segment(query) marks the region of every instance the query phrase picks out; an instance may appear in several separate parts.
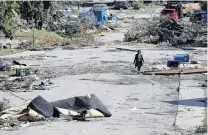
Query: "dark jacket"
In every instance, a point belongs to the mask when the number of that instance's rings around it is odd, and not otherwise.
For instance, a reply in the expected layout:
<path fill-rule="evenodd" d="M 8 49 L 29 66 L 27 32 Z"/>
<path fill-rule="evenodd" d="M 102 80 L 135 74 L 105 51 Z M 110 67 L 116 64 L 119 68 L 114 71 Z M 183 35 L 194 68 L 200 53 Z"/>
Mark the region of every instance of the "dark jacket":
<path fill-rule="evenodd" d="M 143 56 L 140 52 L 140 54 L 136 54 L 134 60 L 134 64 L 143 63 L 144 61 Z"/>

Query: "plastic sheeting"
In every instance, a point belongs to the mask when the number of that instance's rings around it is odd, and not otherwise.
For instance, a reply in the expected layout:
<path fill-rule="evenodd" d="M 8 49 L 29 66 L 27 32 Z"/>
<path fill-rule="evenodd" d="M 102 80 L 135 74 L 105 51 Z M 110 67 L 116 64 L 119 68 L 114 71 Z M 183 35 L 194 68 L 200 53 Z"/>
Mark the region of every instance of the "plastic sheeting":
<path fill-rule="evenodd" d="M 104 117 L 110 117 L 111 115 L 111 114 L 108 110 L 98 98 L 94 94 L 90 94 L 92 95 L 84 96 L 74 97 L 66 99 L 53 102 L 49 103 L 51 102 L 46 101 L 43 97 L 39 96 L 32 100 L 27 107 L 28 108 L 33 110 L 43 116 L 47 118 L 54 117 L 59 117 L 66 114 L 64 114 L 60 111 L 64 109 L 66 109 L 65 110 L 77 112 L 79 115 L 84 117 L 90 109 L 96 110 L 97 111 L 103 114 Z"/>

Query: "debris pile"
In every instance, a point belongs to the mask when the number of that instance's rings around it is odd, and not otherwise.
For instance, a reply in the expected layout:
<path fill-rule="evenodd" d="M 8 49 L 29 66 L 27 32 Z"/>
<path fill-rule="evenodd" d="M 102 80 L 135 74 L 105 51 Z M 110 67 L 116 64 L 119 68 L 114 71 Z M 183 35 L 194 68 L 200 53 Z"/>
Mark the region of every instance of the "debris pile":
<path fill-rule="evenodd" d="M 150 19 L 142 19 L 144 20 L 138 23 L 138 21 L 134 22 L 131 29 L 125 33 L 125 37 L 124 41 L 127 42 L 135 41 L 139 42 L 143 42 L 147 43 L 149 42 L 153 42 L 150 37 L 153 37 L 157 39 L 155 40 L 159 40 L 158 29 L 159 19 L 157 18 L 154 18 Z"/>
<path fill-rule="evenodd" d="M 87 96 L 82 96 L 74 97 L 66 99 L 53 102 L 49 102 L 44 99 L 43 97 L 39 96 L 34 99 L 30 102 L 26 102 L 22 105 L 7 109 L 1 112 L 0 117 L 1 121 L 2 121 L 0 125 L 3 125 L 1 129 L 14 129 L 15 127 L 19 127 L 21 126 L 23 122 L 33 122 L 46 120 L 54 118 L 58 118 L 58 119 L 70 121 L 75 120 L 79 120 L 83 121 L 87 118 L 108 117 L 112 116 L 111 115 L 111 114 L 101 101 L 98 99 L 96 95 L 92 94 L 88 94 Z"/>
<path fill-rule="evenodd" d="M 3 65 L 1 69 L 4 71 L 4 75 L 1 76 L 0 81 L 0 89 L 1 91 L 20 92 L 20 91 L 27 92 L 31 90 L 47 90 L 54 84 L 49 80 L 51 79 L 47 79 L 42 75 L 37 72 L 37 70 L 32 70 L 28 65 L 24 64 L 22 64 L 14 60 L 12 64 L 9 60 L 1 60 L 2 65 Z M 9 62 L 9 67 L 8 65 Z"/>
<path fill-rule="evenodd" d="M 172 19 L 168 19 L 167 17 L 162 18 L 160 17 L 154 17 L 147 19 L 142 19 L 145 21 L 137 23 L 139 22 L 138 21 L 134 23 L 131 29 L 126 33 L 125 32 L 125 37 L 124 41 L 129 42 L 134 41 L 147 43 L 151 43 L 168 42 L 173 45 L 184 45 L 189 44 L 196 46 L 206 46 L 207 38 L 206 40 L 207 31 L 207 27 L 202 23 L 192 23 L 188 21 L 184 21 L 178 22 Z"/>

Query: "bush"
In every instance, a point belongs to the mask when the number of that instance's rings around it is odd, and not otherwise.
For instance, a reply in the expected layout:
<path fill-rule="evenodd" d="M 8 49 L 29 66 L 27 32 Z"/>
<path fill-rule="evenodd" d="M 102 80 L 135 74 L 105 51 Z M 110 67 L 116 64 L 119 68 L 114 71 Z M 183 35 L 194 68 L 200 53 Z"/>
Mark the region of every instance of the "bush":
<path fill-rule="evenodd" d="M 201 9 L 207 11 L 207 1 L 201 1 L 200 3 Z"/>
<path fill-rule="evenodd" d="M 14 35 L 14 33 L 17 27 L 16 22 L 14 22 L 13 17 L 15 17 L 14 12 L 18 12 L 19 8 L 19 3 L 15 1 L 1 1 L 0 4 L 0 30 L 3 31 L 4 34 L 6 38 L 8 38 L 13 39 Z"/>
<path fill-rule="evenodd" d="M 133 9 L 137 9 L 138 10 L 142 8 L 143 6 L 143 1 L 137 0 L 135 0 L 133 4 Z"/>

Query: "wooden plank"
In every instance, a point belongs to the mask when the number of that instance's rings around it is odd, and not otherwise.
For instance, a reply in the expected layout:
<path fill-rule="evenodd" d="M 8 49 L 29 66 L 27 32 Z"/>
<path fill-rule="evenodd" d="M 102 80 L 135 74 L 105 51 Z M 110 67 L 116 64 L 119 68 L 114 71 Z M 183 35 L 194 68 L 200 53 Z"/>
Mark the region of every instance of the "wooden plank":
<path fill-rule="evenodd" d="M 181 74 L 196 74 L 207 73 L 207 69 L 203 68 L 197 68 L 199 69 L 193 68 L 189 68 L 191 69 L 181 69 L 171 70 L 173 69 L 168 70 L 156 71 L 152 72 L 150 71 L 144 72 L 144 75 L 175 75 L 180 74 L 181 71 Z"/>
<path fill-rule="evenodd" d="M 115 49 L 126 51 L 130 51 L 137 52 L 137 50 L 128 49 L 124 48 L 117 48 Z"/>

